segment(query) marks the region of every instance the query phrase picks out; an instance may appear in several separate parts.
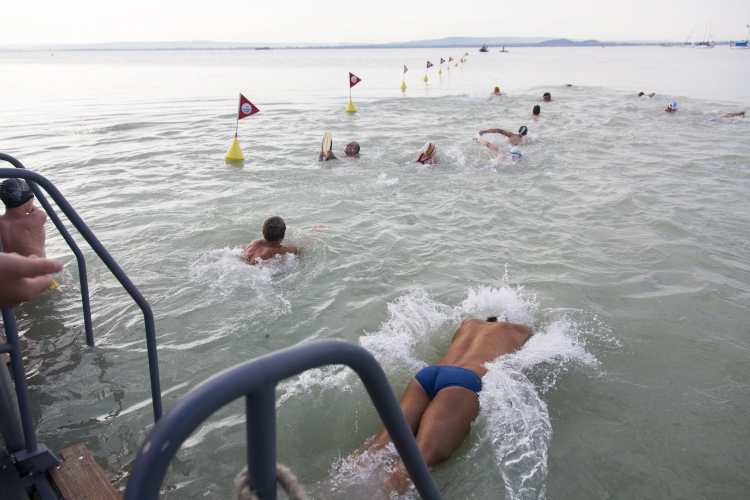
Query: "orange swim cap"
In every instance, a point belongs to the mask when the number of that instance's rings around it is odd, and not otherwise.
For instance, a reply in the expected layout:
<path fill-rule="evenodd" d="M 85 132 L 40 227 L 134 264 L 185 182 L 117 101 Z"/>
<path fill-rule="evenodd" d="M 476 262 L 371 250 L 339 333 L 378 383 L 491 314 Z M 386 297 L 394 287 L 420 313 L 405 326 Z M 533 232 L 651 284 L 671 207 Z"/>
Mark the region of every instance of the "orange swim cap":
<path fill-rule="evenodd" d="M 493 92 L 496 93 L 500 93 L 500 91 L 499 87 L 495 87 Z"/>

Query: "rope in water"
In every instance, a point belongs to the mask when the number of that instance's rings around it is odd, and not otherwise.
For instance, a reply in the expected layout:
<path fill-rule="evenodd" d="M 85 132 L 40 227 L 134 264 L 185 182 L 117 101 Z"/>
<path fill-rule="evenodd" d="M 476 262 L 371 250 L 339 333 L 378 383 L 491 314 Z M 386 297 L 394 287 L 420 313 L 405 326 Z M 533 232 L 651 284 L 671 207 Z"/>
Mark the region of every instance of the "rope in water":
<path fill-rule="evenodd" d="M 290 500 L 308 500 L 303 487 L 300 484 L 289 468 L 281 464 L 276 464 L 276 477 L 278 482 L 286 492 Z M 237 500 L 259 500 L 256 494 L 250 490 L 248 482 L 248 469 L 246 465 L 234 479 L 234 486 L 236 493 Z"/>

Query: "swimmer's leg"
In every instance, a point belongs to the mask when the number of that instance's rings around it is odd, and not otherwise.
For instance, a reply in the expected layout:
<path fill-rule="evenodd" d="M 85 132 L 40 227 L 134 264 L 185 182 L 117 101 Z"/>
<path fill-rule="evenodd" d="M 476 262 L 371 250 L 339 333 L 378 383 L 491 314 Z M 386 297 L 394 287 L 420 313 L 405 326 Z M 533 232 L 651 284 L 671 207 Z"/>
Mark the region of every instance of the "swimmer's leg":
<path fill-rule="evenodd" d="M 422 416 L 416 438 L 418 445 L 427 465 L 431 468 L 447 460 L 459 447 L 468 435 L 471 428 L 471 424 L 477 417 L 479 410 L 479 402 L 478 395 L 469 389 L 453 386 L 440 390 L 424 412 Z M 409 474 L 401 463 L 388 481 L 387 486 L 391 491 L 404 492 L 408 486 Z"/>
<path fill-rule="evenodd" d="M 473 138 L 474 141 L 484 145 L 494 153 L 498 157 L 504 157 L 505 154 L 502 149 L 486 140 L 485 139 Z"/>
<path fill-rule="evenodd" d="M 407 388 L 400 402 L 400 407 L 413 434 L 416 436 L 420 426 L 420 422 L 424 413 L 430 403 L 430 399 L 422 386 L 416 379 L 412 379 Z M 369 444 L 367 448 L 381 448 L 391 442 L 391 440 L 386 429 L 382 429 Z"/>

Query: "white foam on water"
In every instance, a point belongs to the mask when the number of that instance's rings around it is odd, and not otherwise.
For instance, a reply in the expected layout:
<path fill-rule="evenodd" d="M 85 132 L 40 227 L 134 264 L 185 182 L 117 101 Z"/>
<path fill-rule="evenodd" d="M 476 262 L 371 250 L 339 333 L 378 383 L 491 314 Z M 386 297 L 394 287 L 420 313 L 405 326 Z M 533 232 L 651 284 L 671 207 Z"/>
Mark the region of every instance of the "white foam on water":
<path fill-rule="evenodd" d="M 235 296 L 239 293 L 250 291 L 255 293 L 258 302 L 256 306 L 269 306 L 277 316 L 291 312 L 291 302 L 283 296 L 282 284 L 286 281 L 292 279 L 299 264 L 299 258 L 293 254 L 278 255 L 255 265 L 249 265 L 241 260 L 242 254 L 242 248 L 221 248 L 207 251 L 195 262 L 190 265 L 189 272 L 190 278 L 201 285 L 206 285 L 221 297 Z"/>
<path fill-rule="evenodd" d="M 374 184 L 379 187 L 390 187 L 398 184 L 399 180 L 398 178 L 388 178 L 387 174 L 383 172 L 379 174 L 377 179 Z"/>

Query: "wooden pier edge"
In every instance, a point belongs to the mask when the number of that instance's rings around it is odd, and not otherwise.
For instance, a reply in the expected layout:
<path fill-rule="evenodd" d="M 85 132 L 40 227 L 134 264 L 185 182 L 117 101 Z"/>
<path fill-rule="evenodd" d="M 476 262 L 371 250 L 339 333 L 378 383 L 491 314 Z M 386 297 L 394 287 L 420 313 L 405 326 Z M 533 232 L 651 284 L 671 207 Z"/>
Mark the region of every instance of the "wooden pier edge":
<path fill-rule="evenodd" d="M 60 451 L 61 461 L 57 466 L 49 467 L 48 472 L 56 487 L 64 500 L 121 500 L 121 497 L 109 481 L 104 472 L 95 461 L 89 451 L 83 443 L 79 443 Z"/>

